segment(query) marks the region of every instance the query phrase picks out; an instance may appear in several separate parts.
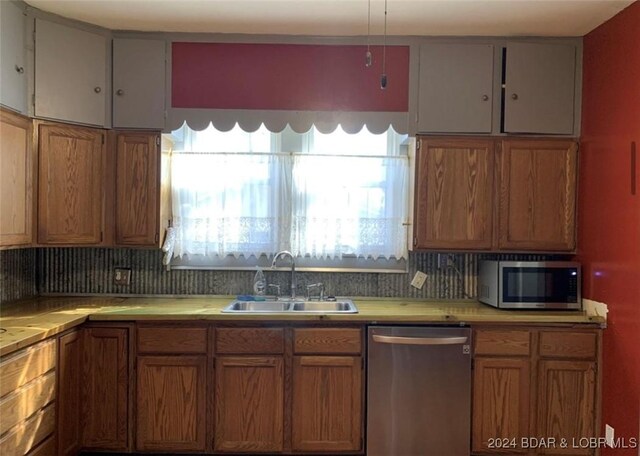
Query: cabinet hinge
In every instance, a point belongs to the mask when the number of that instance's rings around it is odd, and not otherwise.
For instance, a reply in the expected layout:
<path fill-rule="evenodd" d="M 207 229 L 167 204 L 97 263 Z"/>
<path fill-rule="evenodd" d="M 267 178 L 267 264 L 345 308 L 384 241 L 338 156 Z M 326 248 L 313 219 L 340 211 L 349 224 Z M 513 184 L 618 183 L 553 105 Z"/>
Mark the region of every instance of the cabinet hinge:
<path fill-rule="evenodd" d="M 475 366 L 475 360 L 472 356 L 471 361 L 471 369 L 474 370 Z"/>
<path fill-rule="evenodd" d="M 102 244 L 103 240 L 103 231 L 101 231 L 100 236 L 100 241 Z"/>
<path fill-rule="evenodd" d="M 416 142 L 416 149 L 419 150 L 420 150 L 421 146 L 421 141 L 419 138 Z"/>
<path fill-rule="evenodd" d="M 155 140 L 156 146 L 160 146 L 160 136 L 156 136 Z"/>
<path fill-rule="evenodd" d="M 158 243 L 159 241 L 159 233 L 156 233 L 155 236 L 155 242 Z"/>
<path fill-rule="evenodd" d="M 414 247 L 417 246 L 417 237 L 414 237 L 413 241 L 413 245 Z"/>
<path fill-rule="evenodd" d="M 32 94 L 32 105 L 35 109 L 36 98 L 35 94 L 36 93 Z"/>

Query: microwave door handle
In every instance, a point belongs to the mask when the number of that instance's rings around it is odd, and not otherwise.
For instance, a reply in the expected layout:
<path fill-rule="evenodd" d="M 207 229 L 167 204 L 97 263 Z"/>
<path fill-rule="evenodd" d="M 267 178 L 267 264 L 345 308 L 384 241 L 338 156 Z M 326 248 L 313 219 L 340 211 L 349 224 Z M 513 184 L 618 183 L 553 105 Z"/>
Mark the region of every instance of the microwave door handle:
<path fill-rule="evenodd" d="M 468 338 L 466 337 L 407 337 L 395 336 L 373 335 L 372 337 L 374 342 L 389 344 L 410 345 L 456 345 L 465 344 Z"/>

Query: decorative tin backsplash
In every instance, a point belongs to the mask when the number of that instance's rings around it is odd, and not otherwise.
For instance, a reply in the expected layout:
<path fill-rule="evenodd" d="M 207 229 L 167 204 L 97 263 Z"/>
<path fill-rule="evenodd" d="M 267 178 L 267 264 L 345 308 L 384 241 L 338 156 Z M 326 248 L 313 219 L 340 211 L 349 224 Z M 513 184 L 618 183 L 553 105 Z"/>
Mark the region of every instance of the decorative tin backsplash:
<path fill-rule="evenodd" d="M 37 255 L 36 249 L 20 249 L 16 250 L 0 250 L 0 304 L 20 299 L 29 298 L 37 295 L 36 259 Z"/>
<path fill-rule="evenodd" d="M 166 271 L 161 264 L 162 253 L 158 250 L 113 249 L 95 248 L 52 248 L 39 250 L 38 261 L 39 287 L 42 294 L 87 294 L 106 293 L 110 294 L 233 295 L 251 292 L 255 271 L 176 270 Z M 487 258 L 543 260 L 551 257 L 543 255 L 454 254 L 455 263 L 460 272 L 460 276 L 453 268 L 438 269 L 436 253 L 410 253 L 408 274 L 328 272 L 298 272 L 299 293 L 305 290 L 305 285 L 320 282 L 324 283 L 327 294 L 346 296 L 364 296 L 460 299 L 476 296 L 478 259 Z M 267 269 L 265 273 L 268 283 L 281 284 L 283 294 L 288 292 L 290 274 L 286 272 L 272 272 Z M 132 269 L 131 286 L 114 286 L 114 270 L 117 266 Z M 422 289 L 418 290 L 410 286 L 410 281 L 417 270 L 426 272 L 427 279 Z"/>

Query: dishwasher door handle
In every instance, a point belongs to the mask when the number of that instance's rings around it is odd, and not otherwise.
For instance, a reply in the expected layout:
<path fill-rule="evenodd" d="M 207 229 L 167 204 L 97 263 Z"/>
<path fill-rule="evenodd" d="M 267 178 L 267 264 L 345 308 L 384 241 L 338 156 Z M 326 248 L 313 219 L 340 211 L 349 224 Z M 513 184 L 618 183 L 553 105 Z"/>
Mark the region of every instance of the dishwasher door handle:
<path fill-rule="evenodd" d="M 454 345 L 465 344 L 469 338 L 463 336 L 461 337 L 409 337 L 395 336 L 375 335 L 372 336 L 374 342 L 389 344 L 410 345 Z"/>

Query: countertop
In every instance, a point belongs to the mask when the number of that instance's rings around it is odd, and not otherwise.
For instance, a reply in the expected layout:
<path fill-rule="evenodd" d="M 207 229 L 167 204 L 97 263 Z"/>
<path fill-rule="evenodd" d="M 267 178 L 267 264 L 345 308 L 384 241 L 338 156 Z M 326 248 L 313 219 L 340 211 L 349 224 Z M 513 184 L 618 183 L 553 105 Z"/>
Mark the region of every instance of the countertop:
<path fill-rule="evenodd" d="M 413 323 L 419 324 L 436 323 L 484 324 L 603 325 L 606 321 L 603 317 L 587 315 L 584 311 L 517 311 L 499 310 L 472 300 L 454 301 L 387 298 L 352 298 L 360 312 L 356 314 L 311 314 L 289 313 L 239 315 L 220 312 L 234 298 L 230 296 L 205 297 L 42 297 L 3 306 L 0 320 L 0 357 L 89 321 L 164 321 L 193 320 L 249 322 L 264 321 L 306 322 Z"/>

